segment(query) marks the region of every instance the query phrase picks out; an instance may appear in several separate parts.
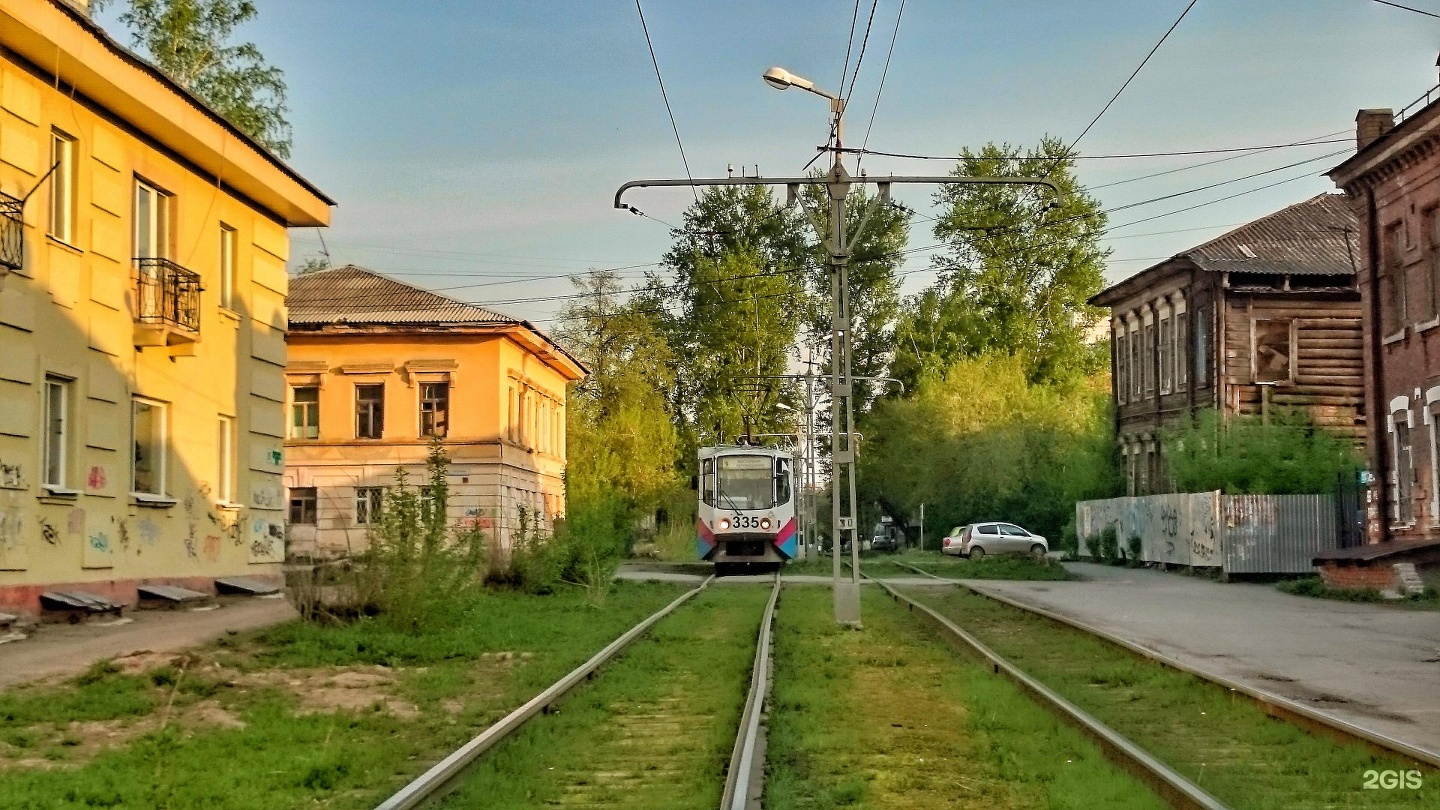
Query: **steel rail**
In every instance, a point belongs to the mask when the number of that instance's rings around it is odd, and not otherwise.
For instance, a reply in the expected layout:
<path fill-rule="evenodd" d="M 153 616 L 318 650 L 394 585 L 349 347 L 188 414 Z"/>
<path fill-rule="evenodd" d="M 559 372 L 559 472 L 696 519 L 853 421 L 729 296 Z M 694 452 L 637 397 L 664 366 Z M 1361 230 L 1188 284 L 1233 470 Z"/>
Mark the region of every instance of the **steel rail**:
<path fill-rule="evenodd" d="M 926 576 L 956 585 L 991 600 L 1053 620 L 1122 647 L 1156 662 L 1241 694 L 1249 698 L 1270 715 L 1310 730 L 1347 742 L 1361 741 L 1383 753 L 1398 755 L 1440 769 L 1440 752 L 1416 746 L 1381 733 L 1319 711 L 1286 697 L 1199 668 L 1157 651 L 1153 650 L 1077 619 L 974 586 L 966 582 L 945 578 L 904 563 L 895 563 Z"/>
<path fill-rule="evenodd" d="M 873 579 L 897 601 L 905 603 L 912 612 L 917 611 L 970 647 L 988 661 L 996 673 L 1003 673 L 1024 690 L 1070 721 L 1097 742 L 1109 758 L 1155 788 L 1172 807 L 1188 810 L 1228 810 L 1227 806 L 1138 746 L 1033 677 L 1024 672 L 938 612 L 904 595 L 884 580 Z"/>
<path fill-rule="evenodd" d="M 722 799 L 721 810 L 745 810 L 750 800 L 749 790 L 758 774 L 763 776 L 763 758 L 757 755 L 757 748 L 761 738 L 761 723 L 770 690 L 771 653 L 773 644 L 773 619 L 781 588 L 780 578 L 777 571 L 773 588 L 760 625 L 750 685 L 729 764 Z"/>
<path fill-rule="evenodd" d="M 710 585 L 714 579 L 713 574 L 695 588 L 681 595 L 663 608 L 637 624 L 586 661 L 539 694 L 492 725 L 377 806 L 376 810 L 409 810 L 434 797 L 459 774 L 482 754 L 516 731 L 535 716 L 547 710 L 576 686 L 592 677 L 597 670 L 646 633 L 652 626 Z"/>

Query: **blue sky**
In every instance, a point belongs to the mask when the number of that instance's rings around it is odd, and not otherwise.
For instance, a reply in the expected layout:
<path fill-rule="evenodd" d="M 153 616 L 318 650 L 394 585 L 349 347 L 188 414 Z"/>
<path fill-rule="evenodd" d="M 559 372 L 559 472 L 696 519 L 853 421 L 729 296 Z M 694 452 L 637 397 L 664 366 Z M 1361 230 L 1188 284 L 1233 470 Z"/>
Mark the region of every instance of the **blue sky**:
<path fill-rule="evenodd" d="M 611 209 L 613 190 L 628 178 L 684 176 L 632 0 L 488 0 L 481 2 L 259 0 L 260 19 L 240 31 L 286 72 L 295 137 L 293 164 L 339 202 L 326 238 L 335 261 L 356 263 L 552 326 L 558 303 L 515 300 L 570 292 L 564 273 L 656 262 L 670 241 L 664 224 Z M 1357 108 L 1404 105 L 1435 85 L 1440 21 L 1364 0 L 1202 0 L 1079 147 L 1086 154 L 1232 147 L 1351 135 Z M 908 0 L 869 145 L 887 151 L 948 154 L 992 140 L 1030 145 L 1047 133 L 1073 140 L 1185 6 L 1185 0 Z M 727 164 L 755 166 L 766 175 L 794 174 L 826 137 L 824 100 L 798 91 L 775 92 L 758 78 L 766 67 L 778 63 L 832 91 L 838 86 L 853 3 L 847 0 L 701 2 L 697 0 L 647 0 L 644 10 L 694 175 L 723 177 Z M 1311 177 L 1110 233 L 1112 281 L 1246 221 L 1331 188 L 1320 174 L 1342 156 L 1113 215 L 1112 226 L 1307 173 Z M 1121 205 L 1277 167 L 1346 147 L 1346 143 L 1269 152 L 1095 191 L 1106 206 Z M 900 0 L 881 0 L 847 120 L 849 142 L 864 137 Z M 1214 158 L 1081 162 L 1081 179 L 1095 187 Z M 626 199 L 661 221 L 677 222 L 689 193 L 648 191 Z M 940 173 L 947 164 L 868 158 L 871 173 Z M 293 246 L 297 260 L 319 252 L 315 231 L 296 231 Z M 929 191 L 910 190 L 903 202 L 927 212 Z M 911 232 L 912 247 L 933 242 L 921 222 Z M 918 290 L 933 274 L 907 274 L 906 291 Z M 1440 0 L 1411 0 L 1412 4 L 1440 14 Z M 929 261 L 917 254 L 904 270 L 921 272 Z M 112 9 L 102 17 L 123 40 Z"/>

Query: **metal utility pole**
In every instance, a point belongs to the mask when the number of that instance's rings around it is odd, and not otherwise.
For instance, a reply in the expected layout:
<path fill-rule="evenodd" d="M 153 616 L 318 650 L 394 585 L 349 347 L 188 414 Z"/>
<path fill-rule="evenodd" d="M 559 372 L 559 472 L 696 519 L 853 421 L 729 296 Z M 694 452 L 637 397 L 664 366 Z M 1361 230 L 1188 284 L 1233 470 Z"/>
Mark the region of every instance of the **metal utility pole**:
<path fill-rule="evenodd" d="M 858 627 L 861 622 L 859 591 L 860 579 L 856 492 L 856 436 L 853 426 L 853 382 L 851 374 L 852 322 L 848 268 L 852 246 L 862 238 L 872 214 L 889 201 L 893 184 L 959 185 L 1027 185 L 1048 187 L 1057 197 L 1061 191 L 1052 181 L 1040 178 L 945 176 L 892 176 L 876 178 L 850 176 L 843 163 L 843 118 L 846 100 L 816 88 L 812 82 L 774 66 L 764 73 L 765 82 L 778 89 L 798 87 L 831 100 L 835 146 L 827 147 L 834 157 L 830 171 L 818 176 L 779 178 L 745 177 L 637 180 L 624 183 L 615 193 L 614 208 L 634 211 L 622 201 L 625 193 L 635 187 L 786 186 L 788 207 L 799 205 L 811 221 L 829 256 L 831 300 L 831 439 L 832 547 L 835 615 L 837 622 Z M 847 201 L 853 186 L 875 185 L 876 193 L 868 197 L 855 229 L 848 228 Z M 821 186 L 828 201 L 828 210 L 814 210 L 800 193 L 801 186 Z M 841 546 L 849 542 L 851 573 L 847 579 L 841 576 Z"/>

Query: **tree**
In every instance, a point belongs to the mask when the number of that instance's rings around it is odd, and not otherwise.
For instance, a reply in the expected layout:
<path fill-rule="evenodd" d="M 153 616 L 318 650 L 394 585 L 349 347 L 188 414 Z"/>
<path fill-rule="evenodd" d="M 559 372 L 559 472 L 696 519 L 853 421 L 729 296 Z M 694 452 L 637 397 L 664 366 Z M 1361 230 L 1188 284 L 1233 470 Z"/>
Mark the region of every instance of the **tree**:
<path fill-rule="evenodd" d="M 255 18 L 259 12 L 252 0 L 128 0 L 128 9 L 119 18 L 129 27 L 133 44 L 179 85 L 197 95 L 228 121 L 279 156 L 289 158 L 291 147 L 291 129 L 287 119 L 286 86 L 281 69 L 267 64 L 255 43 L 231 43 L 236 27 Z M 107 2 L 91 3 L 97 9 Z"/>
<path fill-rule="evenodd" d="M 1098 244 L 1107 220 L 1098 202 L 1079 183 L 1064 143 L 1048 136 L 1037 146 L 1022 153 L 1019 147 L 990 143 L 977 153 L 966 148 L 952 174 L 1050 178 L 1061 188 L 1058 201 L 1044 187 L 1012 185 L 949 185 L 937 192 L 935 202 L 943 208 L 934 228 L 935 237 L 945 243 L 945 251 L 933 261 L 941 276 L 934 286 L 906 301 L 896 333 L 896 372 L 911 385 L 926 373 L 942 372 L 956 359 L 997 352 L 1025 358 L 1032 380 L 1057 380 L 1090 374 L 1103 366 L 1102 354 L 1084 340 L 1100 313 L 1085 302 L 1103 287 L 1103 264 L 1109 252 Z"/>
<path fill-rule="evenodd" d="M 797 407 L 794 397 L 776 381 L 761 378 L 787 373 L 789 352 L 795 347 L 806 310 L 805 268 L 814 250 L 798 212 L 777 207 L 768 188 L 752 186 L 708 188 L 684 214 L 684 226 L 673 231 L 675 242 L 661 262 L 674 280 L 653 274 L 636 299 L 638 306 L 655 315 L 672 353 L 674 384 L 669 401 L 681 435 L 680 463 L 692 466 L 696 446 L 742 433 L 747 418 L 754 432 L 780 432 L 790 430 L 790 419 L 773 406 L 779 401 Z"/>
<path fill-rule="evenodd" d="M 304 260 L 296 270 L 294 275 L 301 276 L 317 272 L 330 269 L 331 265 L 330 260 L 326 257 L 311 257 Z"/>

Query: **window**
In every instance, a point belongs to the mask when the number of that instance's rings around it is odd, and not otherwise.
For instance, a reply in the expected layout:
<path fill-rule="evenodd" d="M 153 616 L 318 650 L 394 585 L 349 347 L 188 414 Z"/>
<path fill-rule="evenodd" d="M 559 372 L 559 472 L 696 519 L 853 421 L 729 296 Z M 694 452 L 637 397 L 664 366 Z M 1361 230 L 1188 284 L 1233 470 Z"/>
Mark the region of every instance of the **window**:
<path fill-rule="evenodd" d="M 357 384 L 355 388 L 356 400 L 356 437 L 364 439 L 381 439 L 383 434 L 384 408 L 384 392 L 385 388 L 383 384 Z"/>
<path fill-rule="evenodd" d="M 1194 339 L 1194 352 L 1193 356 L 1195 385 L 1200 388 L 1209 385 L 1210 337 L 1211 324 L 1208 307 L 1201 307 L 1196 314 L 1196 327 Z"/>
<path fill-rule="evenodd" d="M 1131 328 L 1127 342 L 1128 347 L 1130 388 L 1132 402 L 1138 401 L 1143 396 L 1143 372 L 1140 333 L 1139 328 Z"/>
<path fill-rule="evenodd" d="M 1143 376 L 1144 380 L 1144 394 L 1148 397 L 1154 393 L 1156 381 L 1155 376 L 1155 352 L 1156 348 L 1155 331 L 1155 323 L 1143 326 L 1143 344 L 1141 356 L 1144 364 Z"/>
<path fill-rule="evenodd" d="M 170 258 L 170 196 L 137 178 L 136 187 L 134 221 L 135 225 L 134 242 L 136 258 Z"/>
<path fill-rule="evenodd" d="M 319 429 L 318 412 L 319 386 L 298 386 L 292 388 L 292 414 L 290 438 L 297 439 L 318 439 Z"/>
<path fill-rule="evenodd" d="M 1412 496 L 1414 477 L 1413 459 L 1408 411 L 1399 411 L 1392 415 L 1394 422 L 1394 501 L 1392 514 L 1397 524 L 1407 525 L 1414 522 Z"/>
<path fill-rule="evenodd" d="M 715 486 L 714 463 L 713 459 L 704 459 L 701 464 L 700 488 L 702 501 L 707 505 L 714 506 L 715 502 Z"/>
<path fill-rule="evenodd" d="M 1117 404 L 1124 404 L 1127 400 L 1128 385 L 1126 371 L 1126 349 L 1126 340 L 1122 326 L 1115 328 L 1113 341 L 1114 363 L 1114 388 Z"/>
<path fill-rule="evenodd" d="M 1293 378 L 1293 336 L 1292 321 L 1288 319 L 1256 319 L 1253 323 L 1253 333 L 1254 339 L 1252 357 L 1252 381 L 1257 383 L 1270 382 L 1291 382 Z"/>
<path fill-rule="evenodd" d="M 726 455 L 719 458 L 718 471 L 718 493 L 719 503 L 722 508 L 740 510 L 772 509 L 775 505 L 774 468 L 772 456 L 754 455 Z"/>
<path fill-rule="evenodd" d="M 369 525 L 378 519 L 382 508 L 384 487 L 357 487 L 355 503 L 355 524 L 360 525 Z"/>
<path fill-rule="evenodd" d="M 1188 380 L 1187 372 L 1189 363 L 1188 350 L 1188 320 L 1187 313 L 1178 313 L 1174 322 L 1175 370 L 1175 391 L 1186 391 Z"/>
<path fill-rule="evenodd" d="M 67 465 L 68 461 L 70 380 L 46 376 L 44 392 L 44 404 L 43 484 L 46 489 L 67 489 Z"/>
<path fill-rule="evenodd" d="M 517 409 L 517 396 L 514 386 L 509 386 L 509 395 L 507 413 L 507 419 L 505 429 L 506 434 L 511 441 L 516 441 L 517 437 L 516 429 Z"/>
<path fill-rule="evenodd" d="M 420 383 L 420 436 L 425 437 L 443 437 L 447 434 L 448 420 L 449 383 Z"/>
<path fill-rule="evenodd" d="M 1159 320 L 1159 345 L 1158 349 L 1159 359 L 1159 385 L 1161 394 L 1168 394 L 1172 392 L 1173 376 L 1172 362 L 1173 356 L 1172 332 L 1174 319 L 1167 317 Z"/>
<path fill-rule="evenodd" d="M 216 495 L 219 502 L 226 504 L 235 503 L 235 474 L 236 434 L 234 417 L 221 415 L 218 421 L 218 443 L 219 450 Z"/>
<path fill-rule="evenodd" d="M 237 257 L 237 230 L 221 223 L 220 228 L 219 261 L 219 305 L 226 309 L 234 310 L 235 306 Z"/>
<path fill-rule="evenodd" d="M 74 244 L 75 229 L 76 171 L 75 162 L 76 140 L 58 131 L 52 131 L 52 142 L 51 161 L 54 168 L 50 179 L 51 187 L 51 201 L 49 221 L 49 235 L 63 242 Z"/>
<path fill-rule="evenodd" d="M 134 447 L 132 461 L 132 492 L 136 494 L 164 497 L 166 493 L 165 483 L 167 439 L 166 404 L 136 397 L 132 402 L 132 430 Z"/>
<path fill-rule="evenodd" d="M 1400 331 L 1406 322 L 1407 293 L 1403 268 L 1403 228 L 1400 222 L 1389 226 L 1385 233 L 1384 256 L 1389 282 L 1389 302 L 1391 313 L 1388 323 L 1391 333 Z"/>
<path fill-rule="evenodd" d="M 315 525 L 317 521 L 317 489 L 312 487 L 294 488 L 290 489 L 289 506 L 289 524 L 294 525 Z"/>

